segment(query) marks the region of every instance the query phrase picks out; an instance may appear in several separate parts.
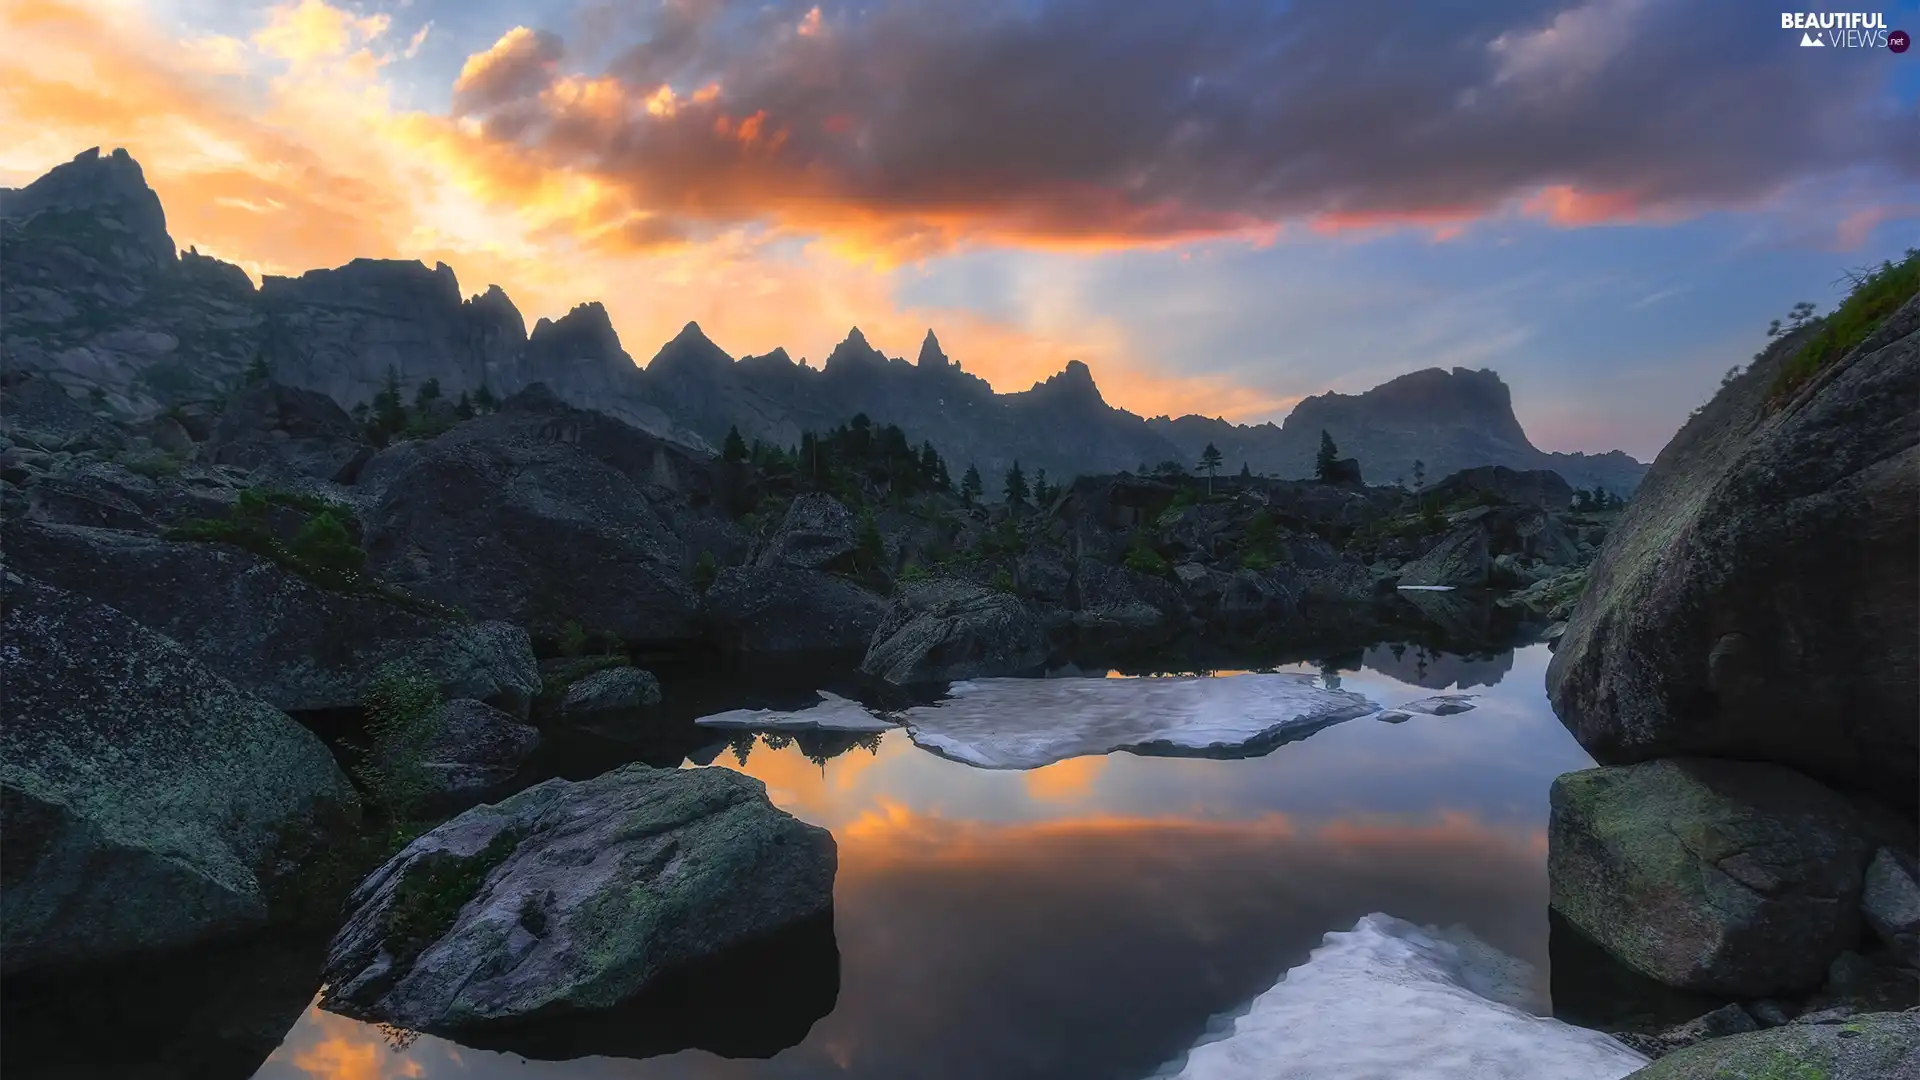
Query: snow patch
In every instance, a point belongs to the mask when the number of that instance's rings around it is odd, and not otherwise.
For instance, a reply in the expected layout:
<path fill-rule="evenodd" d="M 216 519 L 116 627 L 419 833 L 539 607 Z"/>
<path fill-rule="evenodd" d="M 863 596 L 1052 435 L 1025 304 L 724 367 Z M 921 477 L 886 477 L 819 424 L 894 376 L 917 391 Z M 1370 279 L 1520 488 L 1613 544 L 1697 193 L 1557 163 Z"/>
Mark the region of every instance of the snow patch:
<path fill-rule="evenodd" d="M 1225 676 L 1127 679 L 985 679 L 953 684 L 943 702 L 909 709 L 901 717 L 917 746 L 981 768 L 1034 769 L 1068 758 L 1124 750 L 1147 756 L 1253 756 L 1335 724 L 1377 712 L 1380 707 L 1359 694 L 1322 687 L 1311 675 L 1280 673 Z"/>
<path fill-rule="evenodd" d="M 781 711 L 765 709 L 738 709 L 696 719 L 695 724 L 707 727 L 764 731 L 827 731 L 869 733 L 893 730 L 896 725 L 853 700 L 825 691 L 816 691 L 821 700 L 818 704 L 794 711 Z"/>
<path fill-rule="evenodd" d="M 1156 1071 L 1151 1080 L 1619 1080 L 1648 1061 L 1609 1036 L 1523 1011 L 1532 968 L 1457 927 L 1442 931 L 1377 913 L 1362 917 L 1351 932 L 1329 932 L 1310 958 L 1224 1023 L 1217 1021 L 1183 1058 Z"/>
<path fill-rule="evenodd" d="M 1398 585 L 1397 588 L 1402 591 L 1437 592 L 1455 591 L 1455 586 L 1439 585 Z"/>
<path fill-rule="evenodd" d="M 1406 703 L 1378 713 L 1375 718 L 1386 723 L 1400 723 L 1410 719 L 1416 714 L 1439 716 L 1450 715 L 1472 710 L 1476 707 L 1475 700 L 1479 695 L 1469 694 L 1440 694 Z"/>

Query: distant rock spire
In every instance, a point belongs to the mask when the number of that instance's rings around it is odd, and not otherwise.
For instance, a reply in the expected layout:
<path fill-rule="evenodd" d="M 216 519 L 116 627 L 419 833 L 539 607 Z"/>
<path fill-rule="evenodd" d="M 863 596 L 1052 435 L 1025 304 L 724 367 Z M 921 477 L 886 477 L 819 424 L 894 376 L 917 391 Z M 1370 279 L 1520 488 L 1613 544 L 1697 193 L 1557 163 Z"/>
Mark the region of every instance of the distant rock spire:
<path fill-rule="evenodd" d="M 920 368 L 931 369 L 944 368 L 950 364 L 949 359 L 943 351 L 933 330 L 928 328 L 916 362 Z"/>

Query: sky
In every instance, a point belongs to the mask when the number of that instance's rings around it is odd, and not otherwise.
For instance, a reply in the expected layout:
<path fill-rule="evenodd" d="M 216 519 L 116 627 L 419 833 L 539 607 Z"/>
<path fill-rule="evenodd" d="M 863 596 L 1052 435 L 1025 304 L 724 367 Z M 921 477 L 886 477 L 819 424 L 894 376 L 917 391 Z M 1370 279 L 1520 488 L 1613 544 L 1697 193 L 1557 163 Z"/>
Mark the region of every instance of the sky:
<path fill-rule="evenodd" d="M 1920 51 L 1804 46 L 1773 6 L 1742 0 L 1182 0 L 748 0 L 406 0 L 248 4 L 193 0 L 0 0 L 0 184 L 18 186 L 90 146 L 127 147 L 163 200 L 174 240 L 263 275 L 294 273 L 363 256 L 447 261 L 470 294 L 501 284 L 531 322 L 599 299 L 639 363 L 692 319 L 732 355 L 785 349 L 818 362 L 856 324 L 884 352 L 912 357 L 930 327 L 951 357 L 1004 391 L 1023 389 L 1075 358 L 1088 362 L 1109 402 L 1148 415 L 1197 412 L 1249 423 L 1281 419 L 1303 395 L 1356 391 L 1424 366 L 1497 369 L 1533 441 L 1547 450 L 1626 450 L 1645 461 L 1797 300 L 1832 306 L 1846 272 L 1920 245 Z M 1880 11 L 1887 28 L 1920 30 L 1920 5 Z"/>

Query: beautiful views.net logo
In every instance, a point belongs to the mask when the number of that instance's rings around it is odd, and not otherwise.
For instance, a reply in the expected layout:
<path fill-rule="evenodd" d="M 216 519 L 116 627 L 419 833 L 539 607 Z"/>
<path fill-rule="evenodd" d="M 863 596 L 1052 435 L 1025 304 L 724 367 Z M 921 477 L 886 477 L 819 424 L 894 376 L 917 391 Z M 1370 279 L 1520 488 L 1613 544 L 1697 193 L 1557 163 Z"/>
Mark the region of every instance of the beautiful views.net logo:
<path fill-rule="evenodd" d="M 1888 28 L 1884 13 L 1846 12 L 1782 12 L 1781 28 L 1801 32 L 1801 47 L 1884 48 L 1896 53 L 1905 52 L 1911 43 L 1906 31 Z"/>

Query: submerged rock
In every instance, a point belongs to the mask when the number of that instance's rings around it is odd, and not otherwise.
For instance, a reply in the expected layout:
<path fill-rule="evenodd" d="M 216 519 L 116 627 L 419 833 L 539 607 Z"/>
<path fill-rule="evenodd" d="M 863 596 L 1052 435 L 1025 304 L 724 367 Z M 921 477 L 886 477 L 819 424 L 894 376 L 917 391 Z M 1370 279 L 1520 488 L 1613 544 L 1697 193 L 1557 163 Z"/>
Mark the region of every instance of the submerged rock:
<path fill-rule="evenodd" d="M 1868 340 L 1783 399 L 1773 389 L 1806 337 L 1792 334 L 1731 382 L 1667 445 L 1605 544 L 1547 672 L 1549 696 L 1558 715 L 1587 751 L 1605 765 L 1690 754 L 1779 762 L 1837 786 L 1871 790 L 1910 812 L 1920 779 L 1920 584 L 1920 353 L 1920 299 L 1892 314 Z"/>
<path fill-rule="evenodd" d="M 282 713 L 213 673 L 183 648 L 112 609 L 8 571 L 1 589 L 6 647 L 0 650 L 0 679 L 6 687 L 6 722 L 0 726 L 0 805 L 4 813 L 6 857 L 0 903 L 0 971 L 102 960 L 136 951 L 180 946 L 264 924 L 269 910 L 262 882 L 288 869 L 289 856 L 358 811 L 355 792 L 320 741 Z"/>
<path fill-rule="evenodd" d="M 422 836 L 363 882 L 349 900 L 350 916 L 330 945 L 323 1008 L 423 1031 L 456 1032 L 551 1020 L 618 1007 L 671 971 L 830 911 L 836 860 L 834 841 L 826 830 L 800 822 L 769 804 L 762 783 L 727 769 L 656 770 L 633 764 L 584 782 L 547 781 L 494 805 L 476 807 Z"/>
<path fill-rule="evenodd" d="M 1635 766 L 1602 768 L 1564 774 L 1551 786 L 1548 864 L 1552 905 L 1574 925 L 1630 967 L 1669 986 L 1730 997 L 1753 998 L 1820 987 L 1833 960 L 1861 937 L 1860 885 L 1871 849 L 1851 803 L 1816 782 L 1781 766 L 1702 759 L 1668 759 Z"/>
<path fill-rule="evenodd" d="M 324 589 L 251 552 L 220 543 L 168 540 L 140 533 L 12 521 L 5 530 L 8 562 L 37 578 L 102 602 L 190 648 L 210 669 L 285 711 L 360 707 L 385 666 L 397 660 L 417 667 L 448 696 L 494 701 L 522 712 L 541 685 L 526 631 L 498 622 L 469 622 L 411 607 L 377 594 Z"/>
<path fill-rule="evenodd" d="M 1760 1030 L 1762 1026 L 1751 1013 L 1738 1004 L 1729 1004 L 1684 1023 L 1656 1033 L 1616 1033 L 1615 1038 L 1645 1056 L 1655 1059 L 1710 1039 Z"/>
<path fill-rule="evenodd" d="M 907 710 L 900 716 L 917 745 L 962 762 L 986 768 L 1028 769 L 1076 756 L 1124 750 L 1147 756 L 1252 757 L 1340 722 L 1372 714 L 1379 706 L 1354 692 L 1321 688 L 1310 675 L 1251 674 L 1238 676 L 1129 679 L 988 679 L 954 684 L 948 700 Z"/>
<path fill-rule="evenodd" d="M 1729 1077 L 1762 1080 L 1906 1080 L 1920 1076 L 1920 1016 L 1912 1013 L 1864 1014 L 1836 1024 L 1796 1024 L 1710 1040 L 1675 1052 L 1630 1075 L 1632 1080 L 1724 1080 Z"/>
<path fill-rule="evenodd" d="M 1041 666 L 1050 652 L 1047 637 L 1037 618 L 1018 598 L 990 587 L 946 578 L 907 585 L 880 622 L 861 667 L 863 671 L 896 685 L 925 684 L 1016 673 Z"/>
<path fill-rule="evenodd" d="M 1427 1080 L 1618 1080 L 1647 1060 L 1607 1035 L 1525 1012 L 1529 966 L 1462 931 L 1421 927 L 1381 914 L 1370 914 L 1348 932 L 1328 933 L 1321 947 L 1231 1019 L 1223 1033 L 1204 1040 L 1155 1075 L 1170 1080 L 1271 1080 L 1276 1077 L 1310 1076 L 1317 1080 L 1374 1080 L 1381 1077 Z"/>

